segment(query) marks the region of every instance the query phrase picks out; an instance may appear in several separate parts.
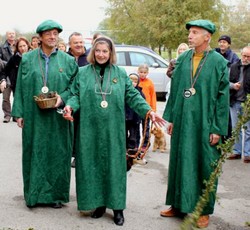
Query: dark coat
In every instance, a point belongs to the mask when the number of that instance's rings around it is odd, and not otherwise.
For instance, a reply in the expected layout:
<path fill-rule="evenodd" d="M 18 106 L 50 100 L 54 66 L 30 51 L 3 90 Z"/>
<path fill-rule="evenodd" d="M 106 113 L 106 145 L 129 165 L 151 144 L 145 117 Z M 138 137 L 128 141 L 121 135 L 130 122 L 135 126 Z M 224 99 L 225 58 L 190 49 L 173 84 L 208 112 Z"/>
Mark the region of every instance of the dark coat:
<path fill-rule="evenodd" d="M 87 60 L 87 56 L 86 52 L 80 56 L 79 57 L 77 61 L 78 66 L 81 67 L 86 65 L 89 64 Z M 68 54 L 74 57 L 72 53 L 70 51 L 69 49 Z"/>
<path fill-rule="evenodd" d="M 231 83 L 235 83 L 239 81 L 240 75 L 240 70 L 242 65 L 240 59 L 239 61 L 231 65 L 230 74 L 230 81 Z M 243 68 L 243 87 L 245 94 L 245 96 L 250 93 L 250 65 L 245 65 Z M 230 89 L 230 106 L 232 106 L 236 101 L 236 97 L 237 91 L 233 89 Z"/>
<path fill-rule="evenodd" d="M 228 49 L 223 55 L 221 52 L 220 48 L 215 48 L 215 50 L 219 53 L 226 59 L 229 61 L 228 65 L 229 67 L 234 63 L 240 60 L 238 56 L 230 49 Z"/>
<path fill-rule="evenodd" d="M 7 63 L 4 69 L 3 68 L 2 77 L 4 79 L 8 78 L 6 77 L 8 76 L 10 80 L 12 90 L 15 91 L 17 75 L 18 73 L 18 68 L 22 57 L 21 56 L 19 53 L 17 53 L 11 57 Z"/>

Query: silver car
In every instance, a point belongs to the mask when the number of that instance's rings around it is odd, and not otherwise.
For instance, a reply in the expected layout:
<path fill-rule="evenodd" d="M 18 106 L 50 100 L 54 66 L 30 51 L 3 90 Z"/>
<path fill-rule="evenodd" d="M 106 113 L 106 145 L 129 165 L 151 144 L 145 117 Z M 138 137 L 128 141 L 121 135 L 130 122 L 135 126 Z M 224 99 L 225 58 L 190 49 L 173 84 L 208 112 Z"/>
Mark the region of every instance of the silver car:
<path fill-rule="evenodd" d="M 124 67 L 128 75 L 133 72 L 137 73 L 138 66 L 141 64 L 147 64 L 149 67 L 149 73 L 148 77 L 153 81 L 158 98 L 165 98 L 166 93 L 167 89 L 167 85 L 169 81 L 169 78 L 166 74 L 169 63 L 159 55 L 152 50 L 146 47 L 139 46 L 125 45 L 115 45 L 117 57 L 117 64 L 122 67 Z"/>

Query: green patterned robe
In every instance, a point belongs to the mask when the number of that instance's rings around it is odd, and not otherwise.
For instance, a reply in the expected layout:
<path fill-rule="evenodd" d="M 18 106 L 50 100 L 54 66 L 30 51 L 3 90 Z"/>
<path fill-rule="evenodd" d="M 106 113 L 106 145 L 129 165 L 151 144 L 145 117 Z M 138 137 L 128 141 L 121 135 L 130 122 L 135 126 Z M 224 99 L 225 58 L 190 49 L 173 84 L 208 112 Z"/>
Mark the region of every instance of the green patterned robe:
<path fill-rule="evenodd" d="M 203 181 L 208 179 L 214 168 L 210 165 L 220 157 L 220 152 L 215 146 L 211 146 L 209 142 L 209 135 L 213 133 L 221 135 L 226 135 L 228 126 L 229 102 L 229 84 L 227 62 L 221 55 L 212 50 L 209 53 L 206 61 L 195 84 L 196 94 L 188 98 L 184 98 L 183 94 L 184 90 L 191 88 L 191 78 L 190 80 L 192 49 L 181 55 L 178 59 L 172 79 L 171 92 L 163 117 L 165 119 L 173 124 L 173 132 L 171 138 L 171 145 L 168 180 L 168 187 L 166 199 L 166 204 L 180 209 L 184 213 L 192 213 L 196 204 L 204 186 Z M 213 213 L 215 200 L 215 192 L 210 194 L 210 199 L 208 204 L 203 211 L 204 215 Z M 203 63 L 203 58 L 200 63 Z"/>
<path fill-rule="evenodd" d="M 106 67 L 102 88 L 102 92 L 106 90 L 107 83 L 111 84 L 107 89 L 106 99 L 108 103 L 108 107 L 103 109 L 100 105 L 101 101 L 103 100 L 96 80 L 99 79 L 100 67 L 96 66 L 97 77 L 95 76 L 92 65 L 88 65 L 80 68 L 79 72 L 72 86 L 73 97 L 67 101 L 67 105 L 70 105 L 74 111 L 80 108 L 80 125 L 78 139 L 78 149 L 76 159 L 76 178 L 77 200 L 79 210 L 90 210 L 102 206 L 115 210 L 120 209 L 125 209 L 126 205 L 126 157 L 125 106 L 125 102 L 143 118 L 151 108 L 141 96 L 138 90 L 134 88 L 124 69 L 119 68 L 118 66 L 112 65 L 110 79 L 108 82 L 108 77 L 110 66 Z"/>
<path fill-rule="evenodd" d="M 45 73 L 45 59 L 39 53 L 40 49 L 36 49 L 23 55 L 19 68 L 15 95 L 13 105 L 12 116 L 24 119 L 24 126 L 22 132 L 22 164 L 24 188 L 24 196 L 27 205 L 32 206 L 39 203 L 48 204 L 58 202 L 65 203 L 69 201 L 69 193 L 71 169 L 70 166 L 72 149 L 73 127 L 71 122 L 65 120 L 61 115 L 56 112 L 56 109 L 39 109 L 32 97 L 40 94 L 43 83 L 41 72 Z M 69 87 L 78 71 L 78 67 L 74 59 L 65 53 L 59 51 L 50 55 L 47 85 L 50 91 L 57 91 L 65 102 L 70 94 Z M 38 57 L 40 55 L 40 63 Z"/>

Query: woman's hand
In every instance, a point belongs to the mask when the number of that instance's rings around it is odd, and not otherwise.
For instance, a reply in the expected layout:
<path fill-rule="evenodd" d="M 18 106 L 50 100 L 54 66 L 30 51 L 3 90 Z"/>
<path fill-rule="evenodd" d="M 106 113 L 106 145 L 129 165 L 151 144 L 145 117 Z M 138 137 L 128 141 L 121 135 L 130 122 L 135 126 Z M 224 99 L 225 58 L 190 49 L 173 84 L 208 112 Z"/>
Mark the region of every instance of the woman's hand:
<path fill-rule="evenodd" d="M 66 120 L 73 121 L 74 120 L 72 116 L 72 108 L 70 106 L 66 105 L 63 110 L 64 110 L 63 116 Z"/>
<path fill-rule="evenodd" d="M 166 121 L 156 113 L 154 111 L 150 111 L 149 114 L 151 120 L 153 124 L 157 127 L 159 126 L 162 127 L 166 125 Z"/>

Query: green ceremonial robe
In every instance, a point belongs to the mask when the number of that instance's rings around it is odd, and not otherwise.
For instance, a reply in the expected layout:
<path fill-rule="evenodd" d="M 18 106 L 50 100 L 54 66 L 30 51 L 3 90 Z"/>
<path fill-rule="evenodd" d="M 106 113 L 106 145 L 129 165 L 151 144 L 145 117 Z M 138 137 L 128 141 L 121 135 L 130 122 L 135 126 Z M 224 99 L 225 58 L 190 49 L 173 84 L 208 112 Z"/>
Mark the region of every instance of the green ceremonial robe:
<path fill-rule="evenodd" d="M 42 76 L 45 72 L 45 60 L 40 53 L 40 49 L 36 49 L 23 55 L 19 68 L 15 95 L 13 104 L 12 117 L 24 118 L 24 126 L 22 132 L 22 164 L 24 188 L 24 196 L 27 205 L 32 206 L 39 203 L 48 204 L 58 202 L 69 202 L 69 193 L 71 170 L 70 166 L 72 150 L 73 132 L 73 128 L 72 123 L 64 119 L 61 115 L 56 112 L 56 109 L 40 109 L 35 102 L 33 96 L 40 94 L 43 86 L 43 80 Z M 74 59 L 69 55 L 63 52 L 59 51 L 51 54 L 48 69 L 48 78 L 47 85 L 50 91 L 56 91 L 65 102 L 70 94 L 69 87 L 78 71 L 78 67 Z"/>
<path fill-rule="evenodd" d="M 216 161 L 220 156 L 220 152 L 215 146 L 211 146 L 209 142 L 209 135 L 213 133 L 220 135 L 227 135 L 229 108 L 229 84 L 227 62 L 221 55 L 212 50 L 208 54 L 207 59 L 194 86 L 197 93 L 189 98 L 184 98 L 183 94 L 185 89 L 191 88 L 191 58 L 194 51 L 190 50 L 184 53 L 178 58 L 172 79 L 170 96 L 164 112 L 163 118 L 169 122 L 173 123 L 173 132 L 171 138 L 171 146 L 169 167 L 168 180 L 168 189 L 166 199 L 166 204 L 179 208 L 182 213 L 192 213 L 200 195 L 205 187 L 203 182 L 208 179 L 213 169 L 212 163 Z M 210 194 L 210 199 L 208 204 L 203 211 L 204 215 L 213 213 L 215 200 L 215 192 Z M 204 61 L 204 56 L 200 63 Z"/>
<path fill-rule="evenodd" d="M 102 87 L 102 91 L 107 93 L 106 98 L 108 104 L 108 108 L 102 108 L 100 104 L 103 99 L 97 82 L 99 79 L 100 67 L 96 66 L 96 76 L 93 70 L 93 65 L 82 66 L 72 85 L 72 92 L 74 96 L 66 102 L 75 111 L 80 108 L 80 123 L 79 134 L 77 138 L 78 144 L 78 149 L 76 157 L 76 179 L 77 201 L 79 210 L 90 210 L 102 206 L 115 210 L 121 209 L 125 209 L 126 205 L 126 164 L 125 109 L 125 102 L 143 118 L 151 108 L 141 96 L 138 90 L 133 87 L 132 82 L 128 77 L 125 70 L 115 65 L 111 66 L 110 80 L 108 80 L 110 66 L 106 66 Z"/>

